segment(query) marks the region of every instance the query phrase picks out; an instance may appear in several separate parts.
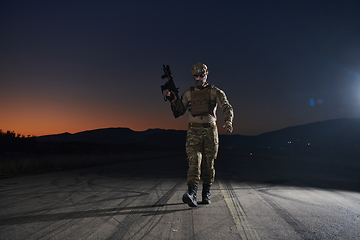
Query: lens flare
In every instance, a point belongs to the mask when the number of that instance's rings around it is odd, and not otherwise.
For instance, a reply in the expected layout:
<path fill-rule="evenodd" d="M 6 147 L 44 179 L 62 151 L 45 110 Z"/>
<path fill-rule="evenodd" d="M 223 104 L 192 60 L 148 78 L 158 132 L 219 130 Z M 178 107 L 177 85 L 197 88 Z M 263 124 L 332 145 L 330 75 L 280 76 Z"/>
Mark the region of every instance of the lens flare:
<path fill-rule="evenodd" d="M 312 107 L 318 105 L 322 105 L 324 103 L 324 99 L 321 98 L 317 99 L 311 98 L 310 100 L 310 104 Z"/>
<path fill-rule="evenodd" d="M 315 99 L 313 98 L 310 99 L 310 104 L 311 106 L 315 106 Z"/>

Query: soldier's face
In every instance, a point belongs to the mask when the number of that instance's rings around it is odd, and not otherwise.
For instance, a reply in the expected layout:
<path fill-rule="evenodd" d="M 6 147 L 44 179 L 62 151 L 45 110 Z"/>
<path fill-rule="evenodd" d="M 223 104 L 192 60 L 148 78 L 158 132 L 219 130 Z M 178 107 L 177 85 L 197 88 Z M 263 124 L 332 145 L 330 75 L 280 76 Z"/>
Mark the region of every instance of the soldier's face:
<path fill-rule="evenodd" d="M 193 75 L 194 81 L 195 81 L 195 85 L 198 87 L 201 87 L 205 85 L 207 77 L 207 74 L 201 74 L 197 75 Z"/>

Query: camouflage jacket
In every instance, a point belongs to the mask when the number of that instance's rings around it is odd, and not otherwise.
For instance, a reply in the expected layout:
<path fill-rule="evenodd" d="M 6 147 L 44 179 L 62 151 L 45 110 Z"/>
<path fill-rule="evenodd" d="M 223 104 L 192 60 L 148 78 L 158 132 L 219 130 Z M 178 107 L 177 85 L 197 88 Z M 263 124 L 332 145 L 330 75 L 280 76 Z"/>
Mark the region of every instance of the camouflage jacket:
<path fill-rule="evenodd" d="M 200 89 L 196 87 L 192 87 L 185 91 L 180 99 L 174 100 L 171 103 L 171 107 L 175 117 L 179 117 L 185 114 L 186 111 L 189 110 L 189 122 L 196 123 L 210 123 L 216 121 L 216 111 L 218 104 L 222 110 L 225 117 L 225 121 L 230 121 L 232 124 L 234 115 L 233 113 L 233 109 L 228 100 L 224 92 L 218 88 L 211 85 L 207 85 L 204 89 Z"/>

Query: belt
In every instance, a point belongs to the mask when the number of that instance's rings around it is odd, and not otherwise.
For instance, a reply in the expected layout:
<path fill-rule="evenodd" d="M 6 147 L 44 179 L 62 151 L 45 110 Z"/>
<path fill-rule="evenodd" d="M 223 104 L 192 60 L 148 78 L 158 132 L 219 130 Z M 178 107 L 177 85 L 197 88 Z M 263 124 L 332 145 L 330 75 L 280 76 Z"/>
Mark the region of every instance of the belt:
<path fill-rule="evenodd" d="M 214 122 L 208 123 L 189 123 L 189 127 L 201 127 L 206 128 L 211 126 L 215 126 L 216 125 L 215 120 Z"/>

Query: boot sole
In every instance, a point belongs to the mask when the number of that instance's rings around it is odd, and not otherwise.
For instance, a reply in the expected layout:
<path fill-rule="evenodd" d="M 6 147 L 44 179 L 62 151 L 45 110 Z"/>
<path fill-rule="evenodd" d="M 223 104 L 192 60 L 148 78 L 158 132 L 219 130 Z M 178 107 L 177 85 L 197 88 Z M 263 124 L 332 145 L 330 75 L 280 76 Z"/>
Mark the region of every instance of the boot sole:
<path fill-rule="evenodd" d="M 183 202 L 187 204 L 191 207 L 197 207 L 197 203 L 195 201 L 195 204 L 187 194 L 184 194 L 182 200 Z"/>

